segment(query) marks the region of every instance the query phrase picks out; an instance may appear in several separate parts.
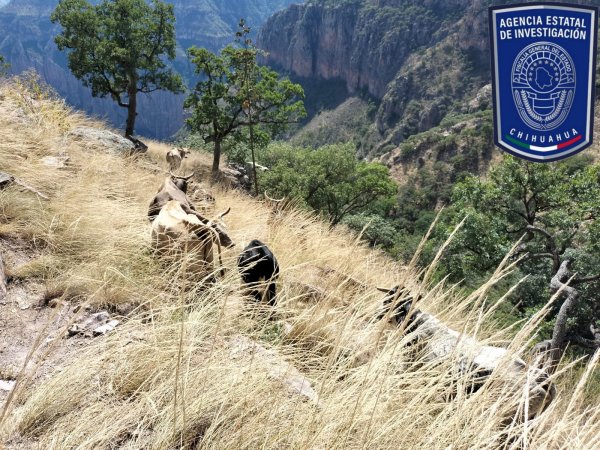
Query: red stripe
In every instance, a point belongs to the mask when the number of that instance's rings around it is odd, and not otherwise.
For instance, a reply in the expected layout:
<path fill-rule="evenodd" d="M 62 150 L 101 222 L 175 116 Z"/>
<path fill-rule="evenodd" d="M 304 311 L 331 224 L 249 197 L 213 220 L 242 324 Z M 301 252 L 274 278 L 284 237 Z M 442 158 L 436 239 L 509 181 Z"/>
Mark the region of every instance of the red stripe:
<path fill-rule="evenodd" d="M 557 148 L 557 149 L 561 149 L 569 146 L 575 143 L 581 139 L 584 136 L 580 135 L 568 141 L 558 145 Z"/>

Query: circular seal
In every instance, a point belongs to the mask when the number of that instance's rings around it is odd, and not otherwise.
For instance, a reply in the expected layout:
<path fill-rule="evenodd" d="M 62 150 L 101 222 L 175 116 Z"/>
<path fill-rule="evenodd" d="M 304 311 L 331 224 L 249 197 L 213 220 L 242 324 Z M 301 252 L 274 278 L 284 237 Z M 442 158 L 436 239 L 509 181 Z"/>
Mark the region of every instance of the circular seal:
<path fill-rule="evenodd" d="M 575 68 L 572 58 L 565 49 L 558 45 L 548 42 L 538 42 L 528 46 L 521 51 L 515 59 L 512 70 L 512 88 L 514 101 L 519 114 L 524 123 L 531 128 L 538 131 L 547 131 L 557 128 L 566 120 L 572 106 L 576 85 Z"/>

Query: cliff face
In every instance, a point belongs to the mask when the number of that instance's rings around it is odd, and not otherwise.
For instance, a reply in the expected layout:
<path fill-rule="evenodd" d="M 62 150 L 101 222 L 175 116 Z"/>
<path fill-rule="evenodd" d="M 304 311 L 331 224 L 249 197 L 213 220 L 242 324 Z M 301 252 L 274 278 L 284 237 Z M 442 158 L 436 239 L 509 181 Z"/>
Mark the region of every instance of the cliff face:
<path fill-rule="evenodd" d="M 29 69 L 35 69 L 41 76 L 42 80 L 51 86 L 74 107 L 100 117 L 106 118 L 116 127 L 120 129 L 124 127 L 126 112 L 109 99 L 93 98 L 89 89 L 83 86 L 69 71 L 65 55 L 57 50 L 53 37 L 60 32 L 60 27 L 51 23 L 49 17 L 59 0 L 0 0 L 0 52 L 11 65 L 10 73 L 17 74 Z M 232 41 L 239 19 L 244 16 L 250 26 L 256 29 L 274 12 L 289 5 L 294 0 L 233 0 L 225 2 L 217 2 L 210 0 L 174 0 L 178 49 L 174 66 L 190 83 L 193 77 L 193 70 L 186 56 L 186 50 L 193 45 L 215 50 Z M 169 138 L 183 126 L 183 95 L 158 92 L 139 96 L 139 110 L 135 133 L 160 139 Z"/>
<path fill-rule="evenodd" d="M 294 5 L 275 15 L 267 21 L 259 36 L 259 44 L 268 51 L 267 62 L 277 65 L 301 77 L 340 78 L 346 81 L 349 91 L 364 89 L 381 99 L 386 91 L 386 87 L 415 50 L 433 45 L 446 35 L 445 28 L 453 18 L 460 17 L 471 0 L 415 2 L 404 0 L 375 1 L 357 1 L 339 2 L 317 1 L 302 5 Z"/>
<path fill-rule="evenodd" d="M 349 96 L 367 93 L 379 102 L 374 124 L 379 134 L 378 144 L 371 149 L 372 154 L 380 154 L 397 145 L 409 136 L 438 125 L 448 112 L 465 112 L 466 104 L 482 87 L 490 82 L 487 13 L 488 5 L 495 4 L 515 3 L 510 1 L 468 0 L 314 0 L 304 5 L 293 5 L 270 18 L 261 29 L 258 40 L 259 46 L 268 52 L 265 61 L 269 64 L 287 71 L 298 77 L 313 80 L 327 80 L 338 79 L 345 83 Z M 600 0 L 579 2 L 600 5 Z"/>

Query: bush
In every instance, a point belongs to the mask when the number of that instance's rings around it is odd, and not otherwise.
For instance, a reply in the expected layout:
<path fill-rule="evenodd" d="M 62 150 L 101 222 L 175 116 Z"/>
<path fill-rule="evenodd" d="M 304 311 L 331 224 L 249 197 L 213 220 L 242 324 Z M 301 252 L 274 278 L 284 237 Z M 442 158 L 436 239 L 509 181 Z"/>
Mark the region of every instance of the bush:
<path fill-rule="evenodd" d="M 260 162 L 271 169 L 260 176 L 259 180 L 261 187 L 274 195 L 291 198 L 312 209 L 327 215 L 332 224 L 340 223 L 347 215 L 363 212 L 375 214 L 384 214 L 394 203 L 397 190 L 397 185 L 390 177 L 388 168 L 381 164 L 364 162 L 356 159 L 354 146 L 347 144 L 339 144 L 324 146 L 314 150 L 294 147 L 284 143 L 275 143 L 266 148 L 259 157 Z"/>
<path fill-rule="evenodd" d="M 347 216 L 343 221 L 348 227 L 360 233 L 362 232 L 362 237 L 372 245 L 378 247 L 388 250 L 392 249 L 396 240 L 397 231 L 389 221 L 378 215 L 361 213 L 361 214 Z"/>

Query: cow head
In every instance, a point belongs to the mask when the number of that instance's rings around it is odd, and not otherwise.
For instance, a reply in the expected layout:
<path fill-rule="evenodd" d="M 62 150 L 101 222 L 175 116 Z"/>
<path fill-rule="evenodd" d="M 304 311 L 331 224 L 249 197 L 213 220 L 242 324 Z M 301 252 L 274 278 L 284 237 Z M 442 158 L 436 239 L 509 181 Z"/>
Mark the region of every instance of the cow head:
<path fill-rule="evenodd" d="M 390 289 L 377 287 L 377 290 L 386 294 L 383 301 L 383 311 L 378 315 L 377 319 L 381 320 L 388 316 L 389 321 L 397 325 L 402 324 L 413 306 L 414 298 L 408 290 L 398 285 Z M 422 297 L 420 294 L 416 301 L 420 301 Z M 393 310 L 388 314 L 391 307 Z"/>
<path fill-rule="evenodd" d="M 187 193 L 188 184 L 191 179 L 194 175 L 196 173 L 192 172 L 193 173 L 188 176 L 184 177 L 182 177 L 175 175 L 171 172 L 169 172 L 171 177 L 172 182 L 174 183 L 176 187 L 184 193 Z"/>
<path fill-rule="evenodd" d="M 226 232 L 226 228 L 222 218 L 230 212 L 231 208 L 228 208 L 227 210 L 219 214 L 208 222 L 208 225 L 212 227 L 218 235 L 219 241 L 221 245 L 227 248 L 231 248 L 235 246 L 235 244 Z"/>
<path fill-rule="evenodd" d="M 175 147 L 171 149 L 171 153 L 175 155 L 178 155 L 181 159 L 185 158 L 189 157 L 188 156 L 191 152 L 189 148 L 185 147 L 179 147 L 175 148 Z"/>

